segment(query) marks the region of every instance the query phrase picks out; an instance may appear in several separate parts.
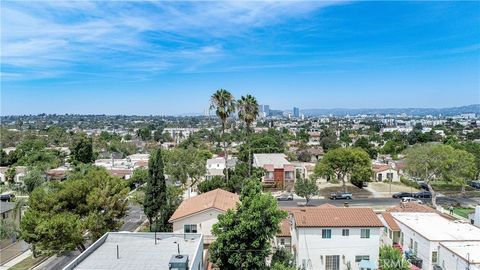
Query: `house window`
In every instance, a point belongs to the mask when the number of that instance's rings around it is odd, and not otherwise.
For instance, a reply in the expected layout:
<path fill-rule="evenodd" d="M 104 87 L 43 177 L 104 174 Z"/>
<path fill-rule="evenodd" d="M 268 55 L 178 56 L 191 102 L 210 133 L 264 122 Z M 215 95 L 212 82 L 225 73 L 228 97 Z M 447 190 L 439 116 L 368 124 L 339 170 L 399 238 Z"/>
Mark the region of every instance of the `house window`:
<path fill-rule="evenodd" d="M 393 239 L 393 235 L 392 230 L 389 229 L 389 238 L 392 239 Z"/>
<path fill-rule="evenodd" d="M 293 180 L 294 172 L 288 171 L 286 172 L 285 173 L 285 179 L 289 180 Z"/>
<path fill-rule="evenodd" d="M 361 238 L 370 238 L 370 229 L 361 229 Z"/>
<path fill-rule="evenodd" d="M 325 256 L 326 258 L 326 266 L 325 264 L 326 270 L 339 270 L 340 261 L 340 257 L 339 255 L 335 255 L 333 256 Z"/>
<path fill-rule="evenodd" d="M 436 264 L 438 261 L 438 252 L 436 251 L 432 251 L 432 263 Z"/>
<path fill-rule="evenodd" d="M 413 247 L 414 254 L 417 254 L 418 250 L 418 242 L 415 241 L 414 244 L 414 249 Z"/>
<path fill-rule="evenodd" d="M 389 180 L 393 179 L 393 173 L 387 173 L 387 179 L 389 179 Z"/>
<path fill-rule="evenodd" d="M 342 236 L 349 236 L 349 229 L 342 229 Z"/>
<path fill-rule="evenodd" d="M 322 229 L 322 238 L 327 239 L 331 238 L 331 229 Z"/>
<path fill-rule="evenodd" d="M 274 173 L 272 172 L 268 172 L 267 175 L 267 179 L 273 179 L 274 177 Z"/>
<path fill-rule="evenodd" d="M 285 244 L 285 239 L 281 238 L 280 240 L 280 244 L 284 246 Z"/>
<path fill-rule="evenodd" d="M 367 261 L 369 260 L 369 256 L 367 255 L 358 255 L 360 256 L 355 256 L 355 262 L 359 262 L 363 260 L 367 260 Z"/>
<path fill-rule="evenodd" d="M 184 233 L 197 233 L 197 225 L 195 224 L 185 224 L 184 227 Z"/>

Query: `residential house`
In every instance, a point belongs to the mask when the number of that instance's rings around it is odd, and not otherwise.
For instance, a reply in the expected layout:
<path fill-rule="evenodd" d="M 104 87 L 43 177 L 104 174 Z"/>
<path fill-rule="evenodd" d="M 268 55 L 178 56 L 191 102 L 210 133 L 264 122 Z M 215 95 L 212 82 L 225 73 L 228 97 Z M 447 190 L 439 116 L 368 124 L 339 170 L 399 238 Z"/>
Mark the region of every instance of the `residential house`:
<path fill-rule="evenodd" d="M 450 270 L 480 270 L 480 241 L 464 241 L 460 242 L 441 242 L 439 246 L 439 251 L 438 251 L 440 263 L 442 269 Z"/>
<path fill-rule="evenodd" d="M 207 172 L 206 175 L 206 179 L 208 180 L 215 176 L 224 176 L 224 171 L 226 167 L 225 162 L 225 158 L 223 157 L 214 157 L 216 158 L 209 159 L 207 160 L 206 165 Z M 229 169 L 234 169 L 238 160 L 238 158 L 234 157 L 228 157 L 227 163 Z"/>
<path fill-rule="evenodd" d="M 394 246 L 397 247 L 401 249 L 400 241 L 401 233 L 400 227 L 398 225 L 395 221 L 390 212 L 384 212 L 378 215 L 378 216 L 384 225 L 384 229 L 381 235 L 380 240 L 382 245 Z"/>
<path fill-rule="evenodd" d="M 23 182 L 23 178 L 24 178 L 27 172 L 27 167 L 23 166 L 15 166 L 15 172 L 14 181 L 15 183 L 19 183 Z M 8 180 L 6 178 L 6 174 L 7 170 L 11 167 L 0 167 L 0 181 L 4 183 Z"/>
<path fill-rule="evenodd" d="M 277 233 L 275 239 L 274 244 L 274 248 L 277 249 L 284 248 L 289 251 L 292 252 L 292 248 L 291 233 L 290 223 L 289 219 L 284 219 L 281 223 L 280 228 L 280 232 Z"/>
<path fill-rule="evenodd" d="M 292 248 L 297 266 L 309 270 L 336 270 L 351 269 L 355 270 L 364 269 L 377 269 L 377 265 L 379 257 L 380 239 L 381 232 L 384 226 L 372 209 L 368 208 L 341 208 L 330 205 L 323 205 L 323 206 L 312 208 L 301 208 L 289 210 L 291 230 Z"/>
<path fill-rule="evenodd" d="M 203 253 L 203 237 L 201 234 L 193 233 L 180 234 L 176 233 L 156 233 L 108 232 L 100 238 L 66 266 L 62 269 L 67 270 L 111 269 L 126 270 L 134 269 L 157 270 L 183 269 L 196 270 L 204 270 Z"/>
<path fill-rule="evenodd" d="M 412 258 L 413 264 L 423 269 L 430 270 L 472 269 L 479 269 L 478 266 L 480 255 L 480 249 L 476 249 L 472 243 L 480 243 L 480 228 L 474 226 L 467 222 L 456 220 L 448 219 L 438 213 L 404 212 L 390 212 L 401 231 L 400 239 L 400 243 L 408 257 Z M 478 263 L 476 268 L 471 264 Z M 471 268 L 465 268 L 469 263 Z"/>
<path fill-rule="evenodd" d="M 296 173 L 296 177 L 299 176 L 303 178 L 310 178 L 314 173 L 315 163 L 309 162 L 292 162 L 293 166 L 294 165 Z"/>
<path fill-rule="evenodd" d="M 319 131 L 310 131 L 308 132 L 309 138 L 308 145 L 320 145 L 320 143 L 321 135 Z"/>
<path fill-rule="evenodd" d="M 262 180 L 263 184 L 269 186 L 274 186 L 280 189 L 288 188 L 293 188 L 295 181 L 295 169 L 294 165 L 287 160 L 285 154 L 273 153 L 269 154 L 253 154 L 253 166 L 266 169 L 266 173 Z"/>
<path fill-rule="evenodd" d="M 239 202 L 239 196 L 233 193 L 220 189 L 215 189 L 215 190 L 200 194 L 200 195 L 184 200 L 169 219 L 169 222 L 173 224 L 173 233 L 202 233 L 204 236 L 204 243 L 207 245 L 211 243 L 214 239 L 211 232 L 212 227 L 218 220 L 218 215 L 226 212 L 227 210 L 235 208 L 237 203 Z"/>
<path fill-rule="evenodd" d="M 322 148 L 311 148 L 307 149 L 307 152 L 310 156 L 310 162 L 316 163 L 317 162 L 323 158 L 324 152 Z"/>
<path fill-rule="evenodd" d="M 374 175 L 374 181 L 382 182 L 383 181 L 400 182 L 400 176 L 398 170 L 395 169 L 394 165 L 390 164 L 373 164 L 372 167 L 373 167 Z"/>
<path fill-rule="evenodd" d="M 3 222 L 12 222 L 16 229 L 19 229 L 20 222 L 21 218 L 21 213 L 20 209 L 16 207 L 16 203 L 14 202 L 7 202 L 1 201 L 0 204 L 0 220 Z M 13 237 L 5 239 L 0 239 L 0 248 L 3 248 L 14 242 L 16 242 L 16 237 Z"/>

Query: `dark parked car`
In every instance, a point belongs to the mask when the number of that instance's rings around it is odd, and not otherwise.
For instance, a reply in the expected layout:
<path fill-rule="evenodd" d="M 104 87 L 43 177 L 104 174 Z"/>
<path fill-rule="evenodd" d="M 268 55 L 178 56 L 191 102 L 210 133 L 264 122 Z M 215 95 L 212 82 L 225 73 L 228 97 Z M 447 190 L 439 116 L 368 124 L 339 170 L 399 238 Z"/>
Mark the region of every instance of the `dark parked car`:
<path fill-rule="evenodd" d="M 335 192 L 337 193 L 333 193 L 330 195 L 330 199 L 334 200 L 339 199 L 344 199 L 348 200 L 352 199 L 352 193 L 346 192 Z"/>
<path fill-rule="evenodd" d="M 414 193 L 413 196 L 415 198 L 431 198 L 431 192 L 429 191 L 420 191 L 422 192 Z"/>
<path fill-rule="evenodd" d="M 413 197 L 413 194 L 408 192 L 397 192 L 399 193 L 394 193 L 392 196 L 392 198 L 400 198 L 409 197 Z"/>
<path fill-rule="evenodd" d="M 480 181 L 468 181 L 468 185 L 473 188 L 478 189 L 480 189 Z"/>
<path fill-rule="evenodd" d="M 15 197 L 16 196 L 12 193 L 5 193 L 0 195 L 0 201 L 8 202 L 12 201 Z"/>
<path fill-rule="evenodd" d="M 278 201 L 286 201 L 293 200 L 293 194 L 289 193 L 291 194 L 282 194 L 279 196 L 277 198 Z"/>

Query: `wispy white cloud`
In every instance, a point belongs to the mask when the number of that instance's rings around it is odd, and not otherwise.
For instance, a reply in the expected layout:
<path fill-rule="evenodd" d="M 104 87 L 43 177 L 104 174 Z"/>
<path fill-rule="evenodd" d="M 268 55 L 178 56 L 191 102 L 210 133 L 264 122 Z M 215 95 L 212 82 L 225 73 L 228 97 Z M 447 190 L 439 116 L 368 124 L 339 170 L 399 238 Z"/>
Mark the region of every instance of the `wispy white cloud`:
<path fill-rule="evenodd" d="M 229 38 L 248 38 L 250 29 L 279 23 L 293 17 L 307 14 L 312 11 L 334 4 L 327 2 L 256 2 L 232 1 L 210 2 L 167 2 L 75 1 L 44 1 L 32 2 L 8 1 L 2 3 L 1 18 L 1 32 L 2 44 L 1 53 L 2 71 L 8 70 L 8 74 L 24 74 L 29 76 L 8 76 L 18 78 L 30 78 L 35 71 L 42 70 L 36 77 L 41 76 L 44 70 L 63 70 L 61 74 L 77 67 L 89 67 L 103 69 L 103 72 L 117 72 L 113 67 L 140 73 L 146 72 L 153 73 L 169 70 L 184 71 L 193 71 L 228 56 L 224 47 Z"/>

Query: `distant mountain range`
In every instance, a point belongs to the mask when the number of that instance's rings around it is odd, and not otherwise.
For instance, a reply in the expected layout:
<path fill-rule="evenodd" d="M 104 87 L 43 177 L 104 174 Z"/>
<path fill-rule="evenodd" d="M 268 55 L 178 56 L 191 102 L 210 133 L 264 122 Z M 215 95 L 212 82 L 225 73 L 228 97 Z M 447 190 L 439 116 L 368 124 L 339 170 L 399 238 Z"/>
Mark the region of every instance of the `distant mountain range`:
<path fill-rule="evenodd" d="M 480 104 L 474 104 L 465 106 L 444 108 L 380 108 L 376 109 L 374 108 L 352 109 L 343 108 L 321 109 L 305 109 L 300 111 L 306 116 L 312 116 L 333 115 L 337 116 L 354 115 L 370 115 L 379 114 L 386 115 L 384 114 L 397 115 L 404 114 L 416 116 L 422 116 L 429 115 L 436 116 L 440 115 L 445 116 L 450 116 L 457 115 L 465 113 L 476 113 L 478 116 L 480 113 Z"/>

